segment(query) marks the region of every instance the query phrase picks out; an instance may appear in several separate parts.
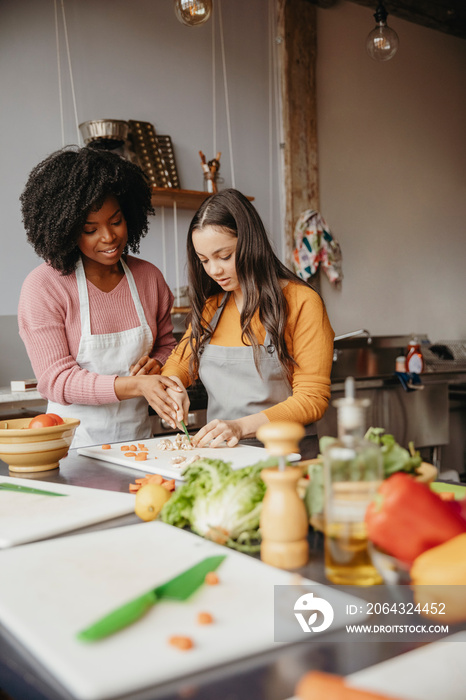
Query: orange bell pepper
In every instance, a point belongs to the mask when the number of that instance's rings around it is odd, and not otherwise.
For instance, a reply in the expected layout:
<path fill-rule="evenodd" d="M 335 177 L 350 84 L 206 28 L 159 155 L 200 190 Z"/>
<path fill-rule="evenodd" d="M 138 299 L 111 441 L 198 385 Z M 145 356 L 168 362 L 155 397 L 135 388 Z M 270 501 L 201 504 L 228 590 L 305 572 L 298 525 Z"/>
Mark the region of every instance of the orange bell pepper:
<path fill-rule="evenodd" d="M 386 479 L 379 487 L 376 500 L 369 505 L 365 518 L 368 537 L 373 543 L 391 555 L 404 562 L 410 564 L 423 552 L 444 542 L 466 531 L 466 520 L 455 502 L 444 501 L 425 484 L 417 481 L 409 475 L 399 472 Z"/>
<path fill-rule="evenodd" d="M 414 601 L 419 604 L 422 615 L 443 623 L 458 623 L 466 621 L 466 533 L 463 533 L 421 554 L 413 563 L 410 572 Z"/>

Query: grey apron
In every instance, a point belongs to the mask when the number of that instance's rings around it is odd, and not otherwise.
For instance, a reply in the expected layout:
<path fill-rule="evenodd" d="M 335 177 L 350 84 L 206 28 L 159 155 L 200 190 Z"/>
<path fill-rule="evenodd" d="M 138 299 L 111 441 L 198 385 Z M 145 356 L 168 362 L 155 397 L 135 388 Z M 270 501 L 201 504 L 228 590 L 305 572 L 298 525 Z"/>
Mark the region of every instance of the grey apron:
<path fill-rule="evenodd" d="M 234 420 L 263 411 L 284 401 L 292 395 L 292 388 L 278 359 L 268 331 L 263 344 L 259 349 L 259 363 L 261 374 L 257 371 L 252 346 L 230 347 L 206 344 L 200 357 L 199 376 L 207 392 L 208 397 L 207 418 L 208 422 L 216 418 L 223 420 Z M 308 454 L 312 453 L 313 457 L 318 455 L 318 447 L 315 424 L 306 425 L 306 436 L 300 444 L 300 451 L 303 459 L 309 459 Z M 211 320 L 212 334 L 215 330 L 228 296 L 224 295 L 222 302 Z M 264 447 L 262 443 L 255 438 L 245 438 L 240 443 Z"/>

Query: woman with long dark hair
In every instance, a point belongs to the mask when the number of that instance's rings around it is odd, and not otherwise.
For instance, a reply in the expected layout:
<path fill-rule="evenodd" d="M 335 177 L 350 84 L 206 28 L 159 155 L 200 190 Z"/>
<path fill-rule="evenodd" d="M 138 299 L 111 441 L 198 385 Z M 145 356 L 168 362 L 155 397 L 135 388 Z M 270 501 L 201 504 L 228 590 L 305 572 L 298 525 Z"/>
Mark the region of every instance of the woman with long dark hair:
<path fill-rule="evenodd" d="M 314 422 L 322 416 L 328 406 L 334 335 L 321 298 L 311 287 L 282 264 L 273 251 L 259 214 L 249 200 L 236 190 L 228 189 L 211 196 L 202 204 L 190 224 L 187 242 L 188 274 L 191 307 L 190 324 L 182 340 L 165 364 L 162 373 L 187 388 L 198 376 L 206 388 L 208 396 L 207 423 L 192 439 L 194 445 L 215 447 L 225 441 L 229 447 L 241 442 L 259 444 L 254 437 L 259 426 L 269 421 L 296 421 L 306 425 L 306 436 L 300 446 L 302 456 L 308 458 L 317 454 L 318 448 Z M 177 395 L 169 391 L 181 406 L 180 414 L 187 415 L 189 401 L 186 392 Z"/>

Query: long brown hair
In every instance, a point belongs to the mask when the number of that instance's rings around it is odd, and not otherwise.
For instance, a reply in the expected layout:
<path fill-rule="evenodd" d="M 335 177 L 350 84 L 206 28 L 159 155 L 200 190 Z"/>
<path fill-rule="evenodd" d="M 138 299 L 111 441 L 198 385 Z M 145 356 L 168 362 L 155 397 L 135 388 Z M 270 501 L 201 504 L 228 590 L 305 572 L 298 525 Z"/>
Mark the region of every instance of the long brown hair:
<path fill-rule="evenodd" d="M 242 290 L 244 302 L 240 317 L 243 342 L 252 345 L 256 367 L 260 374 L 259 343 L 251 328 L 252 319 L 257 310 L 262 324 L 269 333 L 286 376 L 290 378 L 295 361 L 288 351 L 285 341 L 285 331 L 288 314 L 287 303 L 282 290 L 281 280 L 291 280 L 309 286 L 286 267 L 274 253 L 261 219 L 255 208 L 245 196 L 235 189 L 226 189 L 209 197 L 196 212 L 190 224 L 187 240 L 187 255 L 188 277 L 191 311 L 188 320 L 193 325 L 189 343 L 191 347 L 190 371 L 193 377 L 198 374 L 200 354 L 212 336 L 213 330 L 203 317 L 204 308 L 209 297 L 220 294 L 222 289 L 205 271 L 193 246 L 192 234 L 210 225 L 238 237 L 235 257 L 236 273 Z"/>

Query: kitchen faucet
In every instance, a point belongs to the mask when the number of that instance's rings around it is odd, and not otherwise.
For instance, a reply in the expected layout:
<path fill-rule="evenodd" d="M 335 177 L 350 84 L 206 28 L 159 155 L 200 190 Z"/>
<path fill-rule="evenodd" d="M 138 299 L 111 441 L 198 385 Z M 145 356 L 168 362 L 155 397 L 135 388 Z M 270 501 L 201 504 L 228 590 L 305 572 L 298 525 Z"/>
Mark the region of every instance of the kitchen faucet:
<path fill-rule="evenodd" d="M 363 335 L 367 337 L 367 343 L 370 344 L 372 343 L 372 339 L 371 335 L 369 331 L 365 329 L 360 329 L 360 330 L 349 332 L 348 333 L 337 336 L 335 336 L 334 341 L 337 341 L 345 339 L 359 336 Z"/>
<path fill-rule="evenodd" d="M 334 337 L 334 342 L 341 340 L 361 336 L 367 336 L 367 343 L 369 346 L 372 342 L 372 338 L 369 331 L 365 329 L 360 329 L 355 331 L 350 332 Z M 333 355 L 333 362 L 337 361 L 339 353 L 339 350 L 336 348 L 334 348 Z"/>

